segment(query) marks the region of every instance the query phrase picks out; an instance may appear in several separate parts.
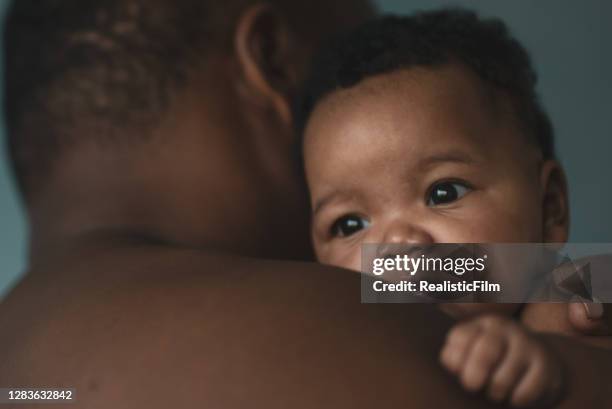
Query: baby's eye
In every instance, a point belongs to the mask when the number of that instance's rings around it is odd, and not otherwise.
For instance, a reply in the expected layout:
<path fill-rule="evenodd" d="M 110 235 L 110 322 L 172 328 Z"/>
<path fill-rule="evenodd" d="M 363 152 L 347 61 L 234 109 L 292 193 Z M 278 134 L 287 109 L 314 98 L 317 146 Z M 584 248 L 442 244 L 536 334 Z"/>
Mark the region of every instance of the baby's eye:
<path fill-rule="evenodd" d="M 441 182 L 433 185 L 430 192 L 428 200 L 428 206 L 436 206 L 450 203 L 461 198 L 470 191 L 471 188 L 460 182 L 452 182 L 448 181 L 446 182 Z"/>
<path fill-rule="evenodd" d="M 354 234 L 359 231 L 368 227 L 370 223 L 369 221 L 357 215 L 352 214 L 350 215 L 346 215 L 336 220 L 333 224 L 331 228 L 331 233 L 333 237 L 346 237 Z"/>

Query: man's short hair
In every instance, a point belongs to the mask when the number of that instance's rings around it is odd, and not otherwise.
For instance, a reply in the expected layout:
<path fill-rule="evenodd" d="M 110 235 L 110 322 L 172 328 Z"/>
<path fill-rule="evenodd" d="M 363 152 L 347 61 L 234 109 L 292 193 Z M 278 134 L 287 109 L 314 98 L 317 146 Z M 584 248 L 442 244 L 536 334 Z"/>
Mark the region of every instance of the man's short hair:
<path fill-rule="evenodd" d="M 452 8 L 418 13 L 406 17 L 386 16 L 369 22 L 333 42 L 317 56 L 310 74 L 305 83 L 303 91 L 295 106 L 294 118 L 297 131 L 302 134 L 315 105 L 327 95 L 337 90 L 352 87 L 368 77 L 414 67 L 434 67 L 454 63 L 463 64 L 473 71 L 485 84 L 510 96 L 519 120 L 528 135 L 537 143 L 545 158 L 554 158 L 554 142 L 552 126 L 540 103 L 535 89 L 537 78 L 528 54 L 518 41 L 512 37 L 504 23 L 498 19 L 482 19 L 472 11 Z"/>
<path fill-rule="evenodd" d="M 15 174 L 23 192 L 45 176 L 62 151 L 83 140 L 103 145 L 132 143 L 147 138 L 151 133 L 147 132 L 167 108 L 172 97 L 204 60 L 208 51 L 214 47 L 227 51 L 231 49 L 234 23 L 245 7 L 255 4 L 256 0 L 13 0 L 9 7 L 4 29 L 4 106 L 9 148 Z M 328 29 L 353 11 L 371 11 L 369 1 L 359 0 L 354 8 L 347 8 L 348 0 L 304 2 L 300 0 L 268 0 L 285 17 L 300 41 L 311 40 L 312 17 L 320 13 L 318 31 Z"/>
<path fill-rule="evenodd" d="M 169 7 L 173 2 L 156 0 L 139 1 L 120 0 L 16 0 L 10 5 L 5 24 L 4 49 L 5 72 L 4 77 L 4 103 L 9 149 L 19 185 L 30 185 L 30 180 L 44 174 L 61 149 L 92 133 L 104 134 L 96 142 L 126 137 L 112 132 L 117 125 L 139 128 L 153 120 L 165 107 L 171 90 L 185 81 L 188 68 L 197 63 L 211 33 L 206 19 L 210 2 L 195 0 L 176 0 L 185 7 Z"/>

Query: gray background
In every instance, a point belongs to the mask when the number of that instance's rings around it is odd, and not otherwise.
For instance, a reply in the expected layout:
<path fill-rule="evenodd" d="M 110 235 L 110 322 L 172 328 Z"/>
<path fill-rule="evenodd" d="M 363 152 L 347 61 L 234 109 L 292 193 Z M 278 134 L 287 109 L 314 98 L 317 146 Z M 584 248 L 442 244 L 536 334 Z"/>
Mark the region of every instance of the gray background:
<path fill-rule="evenodd" d="M 530 51 L 540 76 L 540 91 L 545 105 L 552 117 L 557 133 L 558 153 L 568 173 L 572 211 L 571 240 L 579 242 L 612 242 L 612 217 L 607 209 L 612 201 L 612 190 L 608 176 L 612 168 L 609 157 L 612 147 L 607 121 L 612 113 L 612 54 L 609 42 L 612 38 L 612 2 L 601 0 L 580 1 L 574 0 L 478 0 L 453 2 L 432 0 L 379 0 L 382 11 L 402 13 L 446 5 L 461 5 L 475 9 L 487 16 L 498 16 L 505 20 L 516 35 Z M 0 150 L 0 165 L 0 295 L 9 289 L 24 268 L 26 228 L 23 216 L 7 166 L 4 150 Z M 0 0 L 0 7 L 4 8 L 7 0 Z"/>

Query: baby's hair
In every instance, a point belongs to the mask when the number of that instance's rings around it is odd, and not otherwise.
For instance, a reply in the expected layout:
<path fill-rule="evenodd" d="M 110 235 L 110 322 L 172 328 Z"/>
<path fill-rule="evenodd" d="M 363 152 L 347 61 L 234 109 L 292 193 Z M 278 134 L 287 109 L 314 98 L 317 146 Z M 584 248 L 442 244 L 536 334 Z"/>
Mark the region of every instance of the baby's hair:
<path fill-rule="evenodd" d="M 414 67 L 438 67 L 446 64 L 457 63 L 467 66 L 487 85 L 504 92 L 512 98 L 518 118 L 526 132 L 538 145 L 545 159 L 554 158 L 554 138 L 551 123 L 540 103 L 536 90 L 537 77 L 527 52 L 517 40 L 511 36 L 505 24 L 499 18 L 482 19 L 474 12 L 462 9 L 443 9 L 435 11 L 420 12 L 406 17 L 389 16 L 376 19 L 361 26 L 333 42 L 316 57 L 301 94 L 294 107 L 295 126 L 298 134 L 302 135 L 310 115 L 318 102 L 334 91 L 352 87 L 368 77 Z"/>

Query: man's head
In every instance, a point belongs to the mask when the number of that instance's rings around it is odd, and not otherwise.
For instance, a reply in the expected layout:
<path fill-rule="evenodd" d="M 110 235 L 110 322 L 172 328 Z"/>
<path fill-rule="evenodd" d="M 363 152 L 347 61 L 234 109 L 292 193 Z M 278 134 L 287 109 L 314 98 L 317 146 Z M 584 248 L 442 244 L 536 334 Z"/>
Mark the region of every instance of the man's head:
<path fill-rule="evenodd" d="M 360 243 L 449 243 L 566 241 L 568 225 L 566 189 L 562 170 L 555 160 L 551 127 L 538 101 L 535 90 L 536 76 L 525 51 L 498 20 L 482 20 L 469 11 L 448 10 L 419 14 L 403 18 L 390 17 L 367 24 L 348 35 L 321 55 L 306 86 L 305 95 L 297 111 L 297 125 L 304 134 L 304 159 L 313 213 L 312 236 L 318 258 L 323 262 L 360 270 Z"/>
<path fill-rule="evenodd" d="M 18 181 L 35 224 L 49 223 L 51 210 L 79 205 L 74 211 L 86 211 L 89 216 L 73 217 L 71 230 L 81 230 L 85 224 L 125 224 L 121 221 L 92 221 L 121 213 L 136 229 L 161 222 L 169 225 L 157 228 L 157 235 L 174 237 L 175 241 L 215 241 L 213 236 L 239 236 L 228 240 L 227 246 L 281 230 L 304 223 L 298 202 L 303 198 L 294 159 L 289 105 L 313 48 L 326 36 L 372 15 L 368 2 L 337 1 L 327 2 L 229 0 L 224 2 L 208 0 L 21 0 L 11 3 L 5 29 L 5 109 L 10 151 Z M 195 228 L 213 220 L 222 220 L 214 233 L 197 233 Z M 193 232 L 178 232 L 191 224 Z M 110 210 L 121 205 L 125 211 Z"/>

